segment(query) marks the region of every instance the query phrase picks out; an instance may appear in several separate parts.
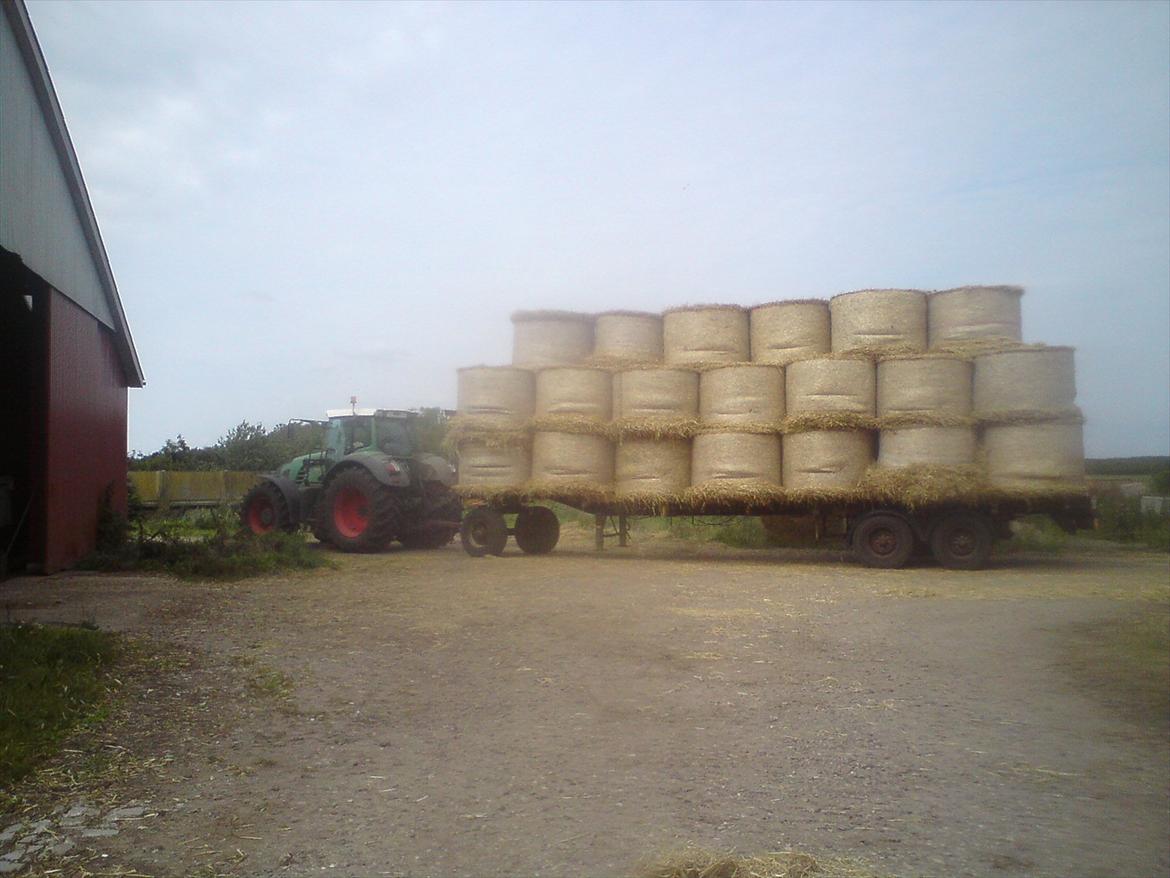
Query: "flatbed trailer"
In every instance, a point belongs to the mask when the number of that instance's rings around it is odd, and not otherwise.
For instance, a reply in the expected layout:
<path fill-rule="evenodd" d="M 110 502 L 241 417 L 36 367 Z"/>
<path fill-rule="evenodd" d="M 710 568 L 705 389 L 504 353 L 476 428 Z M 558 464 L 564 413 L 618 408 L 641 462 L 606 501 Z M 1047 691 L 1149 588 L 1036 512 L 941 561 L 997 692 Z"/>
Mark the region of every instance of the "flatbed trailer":
<path fill-rule="evenodd" d="M 878 568 L 902 568 L 916 555 L 928 553 L 944 568 L 976 570 L 987 566 L 995 539 L 1011 537 L 1010 522 L 1024 515 L 1046 514 L 1067 534 L 1096 526 L 1092 500 L 1086 493 L 1043 497 L 1013 497 L 977 502 L 949 501 L 911 507 L 870 501 L 797 502 L 786 501 L 751 504 L 731 502 L 706 502 L 699 504 L 668 502 L 653 506 L 584 501 L 553 497 L 500 496 L 470 501 L 460 529 L 462 546 L 470 556 L 501 555 L 510 536 L 524 553 L 545 554 L 557 546 L 560 524 L 555 512 L 540 502 L 557 502 L 594 516 L 595 549 L 604 550 L 606 539 L 617 538 L 620 546 L 628 546 L 630 518 L 644 517 L 813 516 L 818 536 L 837 531 L 859 564 Z M 510 527 L 504 515 L 517 516 Z"/>

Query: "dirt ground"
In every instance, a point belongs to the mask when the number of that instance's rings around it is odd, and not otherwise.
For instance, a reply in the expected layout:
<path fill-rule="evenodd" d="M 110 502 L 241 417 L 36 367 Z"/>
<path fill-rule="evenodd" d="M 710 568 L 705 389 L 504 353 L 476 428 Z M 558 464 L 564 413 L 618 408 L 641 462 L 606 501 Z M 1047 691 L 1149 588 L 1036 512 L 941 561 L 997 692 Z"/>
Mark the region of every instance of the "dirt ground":
<path fill-rule="evenodd" d="M 1117 668 L 1109 634 L 1150 616 L 1170 625 L 1170 567 L 1167 556 L 1114 551 L 1049 557 L 1010 555 L 983 572 L 865 570 L 825 552 L 735 550 L 657 540 L 596 556 L 585 531 L 568 533 L 551 556 L 470 559 L 459 549 L 336 557 L 338 569 L 224 585 L 189 584 L 161 578 L 71 574 L 0 584 L 7 618 L 92 622 L 140 637 L 146 659 L 125 678 L 120 716 L 91 743 L 75 742 L 44 780 L 24 791 L 31 804 L 0 850 L 10 852 L 32 821 L 46 819 L 40 832 L 70 841 L 31 868 L 36 872 L 185 875 L 620 876 L 657 854 L 691 843 L 749 853 L 789 849 L 854 859 L 880 874 L 952 876 L 1153 876 L 1170 872 L 1170 703 L 1161 678 L 1136 682 Z M 95 747 L 118 757 L 85 775 Z"/>

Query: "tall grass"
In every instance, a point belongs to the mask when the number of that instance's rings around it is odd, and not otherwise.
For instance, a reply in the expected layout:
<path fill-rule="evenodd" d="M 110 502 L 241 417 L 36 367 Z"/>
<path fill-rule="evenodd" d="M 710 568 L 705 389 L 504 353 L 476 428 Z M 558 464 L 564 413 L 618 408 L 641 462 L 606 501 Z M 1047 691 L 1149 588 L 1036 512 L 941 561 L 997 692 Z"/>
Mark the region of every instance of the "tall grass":
<path fill-rule="evenodd" d="M 81 723 L 100 715 L 100 705 L 108 690 L 108 671 L 119 655 L 118 640 L 111 634 L 91 629 L 22 625 L 0 625 L 0 787 L 7 786 L 31 772 L 40 760 L 52 753 L 69 732 Z"/>

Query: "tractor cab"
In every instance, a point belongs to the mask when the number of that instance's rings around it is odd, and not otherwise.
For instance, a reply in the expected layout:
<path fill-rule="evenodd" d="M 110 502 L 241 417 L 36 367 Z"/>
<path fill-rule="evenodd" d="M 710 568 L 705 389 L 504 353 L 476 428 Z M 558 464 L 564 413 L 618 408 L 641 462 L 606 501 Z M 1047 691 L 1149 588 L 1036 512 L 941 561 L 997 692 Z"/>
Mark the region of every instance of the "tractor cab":
<path fill-rule="evenodd" d="M 342 409 L 327 411 L 326 455 L 335 461 L 355 452 L 374 451 L 398 458 L 407 458 L 414 454 L 417 446 L 414 425 L 415 414 L 407 411 L 376 409 Z"/>

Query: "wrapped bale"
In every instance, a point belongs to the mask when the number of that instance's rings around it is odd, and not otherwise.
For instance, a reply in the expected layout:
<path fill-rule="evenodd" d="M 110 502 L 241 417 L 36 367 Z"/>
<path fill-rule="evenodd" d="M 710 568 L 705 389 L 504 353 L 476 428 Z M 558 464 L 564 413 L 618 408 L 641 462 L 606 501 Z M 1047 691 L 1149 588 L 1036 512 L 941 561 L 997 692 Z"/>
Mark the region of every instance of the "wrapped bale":
<path fill-rule="evenodd" d="M 663 321 L 661 315 L 646 312 L 626 311 L 609 311 L 596 316 L 593 359 L 600 363 L 625 363 L 638 364 L 663 362 Z"/>
<path fill-rule="evenodd" d="M 716 497 L 733 500 L 739 494 L 757 492 L 766 488 L 778 489 L 782 481 L 781 462 L 781 440 L 780 435 L 736 432 L 704 432 L 695 437 L 692 450 L 691 467 L 692 484 L 697 488 L 705 488 Z"/>
<path fill-rule="evenodd" d="M 512 365 L 521 368 L 537 369 L 552 366 L 581 364 L 590 356 L 593 350 L 594 332 L 594 319 L 592 315 L 561 311 L 520 311 L 511 315 L 514 328 Z"/>
<path fill-rule="evenodd" d="M 752 362 L 782 365 L 798 360 L 829 353 L 831 348 L 830 312 L 828 301 L 811 299 L 767 303 L 752 308 L 750 314 L 750 332 Z"/>
<path fill-rule="evenodd" d="M 749 314 L 739 305 L 700 305 L 670 309 L 663 314 L 663 332 L 664 360 L 667 365 L 684 366 L 697 366 L 706 364 L 743 362 L 750 360 Z"/>
<path fill-rule="evenodd" d="M 926 293 L 914 290 L 883 289 L 856 291 L 837 295 L 830 300 L 831 318 L 831 348 L 833 352 L 902 350 L 907 351 L 925 351 L 927 344 L 927 308 Z"/>
<path fill-rule="evenodd" d="M 783 369 L 772 365 L 733 365 L 706 371 L 699 378 L 699 415 L 703 423 L 709 425 L 724 425 L 742 430 L 751 429 L 767 432 L 776 431 L 785 413 L 785 386 Z"/>
<path fill-rule="evenodd" d="M 615 448 L 615 491 L 619 498 L 629 500 L 663 501 L 676 499 L 689 487 L 691 471 L 691 444 L 688 440 L 676 439 L 657 440 L 632 438 L 623 440 Z"/>
<path fill-rule="evenodd" d="M 694 371 L 664 367 L 656 368 L 649 367 L 622 371 L 614 376 L 615 419 L 613 426 L 620 435 L 629 436 L 688 438 L 692 434 L 698 423 L 699 374 Z"/>
<path fill-rule="evenodd" d="M 931 347 L 953 343 L 960 343 L 978 340 L 997 340 L 1020 341 L 1022 337 L 1021 314 L 1021 298 L 1024 290 L 1017 286 L 971 286 L 935 292 L 928 296 L 928 325 L 929 343 Z"/>
<path fill-rule="evenodd" d="M 960 426 L 938 426 L 928 425 L 903 427 L 895 429 L 883 429 L 879 436 L 878 464 L 884 467 L 899 468 L 924 465 L 954 467 L 974 466 L 976 457 L 976 432 L 974 427 Z"/>
<path fill-rule="evenodd" d="M 472 440 L 460 444 L 458 451 L 458 486 L 462 489 L 470 489 L 473 494 L 476 489 L 504 490 L 509 489 L 518 490 L 529 480 L 531 473 L 531 453 L 527 446 L 519 444 L 497 445 Z"/>
<path fill-rule="evenodd" d="M 1074 354 L 1072 347 L 1039 347 L 988 353 L 975 357 L 973 401 L 976 417 L 985 422 L 1022 422 L 1077 417 Z"/>
<path fill-rule="evenodd" d="M 612 417 L 612 375 L 600 369 L 584 367 L 556 367 L 539 371 L 536 378 L 535 424 L 537 428 L 551 429 L 551 425 L 574 426 L 579 430 L 593 428 L 593 432 L 601 432 Z"/>
<path fill-rule="evenodd" d="M 503 428 L 523 426 L 533 416 L 535 395 L 534 378 L 531 372 L 513 367 L 496 367 L 478 366 L 459 369 L 457 375 L 457 413 L 459 418 L 486 428 Z"/>
<path fill-rule="evenodd" d="M 988 480 L 993 487 L 1010 492 L 1033 493 L 1058 493 L 1084 491 L 1084 466 L 1083 433 L 1081 423 L 1053 422 L 1048 423 L 993 425 L 985 428 L 983 438 Z"/>
<path fill-rule="evenodd" d="M 614 471 L 614 454 L 612 442 L 606 437 L 590 434 L 537 431 L 533 438 L 530 492 L 537 495 L 573 501 L 607 498 L 611 493 Z"/>
<path fill-rule="evenodd" d="M 795 362 L 786 367 L 786 400 L 787 416 L 784 427 L 790 431 L 818 429 L 872 428 L 875 424 L 876 398 L 876 373 L 874 364 L 865 358 L 818 358 Z"/>
<path fill-rule="evenodd" d="M 963 425 L 972 422 L 972 365 L 970 361 L 951 355 L 941 354 L 920 354 L 888 357 L 880 360 L 877 367 L 876 402 L 877 414 L 884 425 L 912 424 Z"/>
<path fill-rule="evenodd" d="M 813 496 L 822 492 L 832 495 L 855 489 L 873 460 L 874 453 L 872 436 L 869 432 L 857 431 L 827 430 L 787 434 L 782 439 L 782 483 L 787 492 L 804 492 Z"/>

